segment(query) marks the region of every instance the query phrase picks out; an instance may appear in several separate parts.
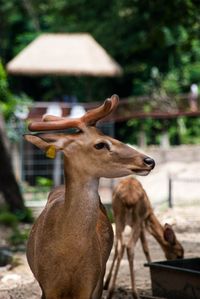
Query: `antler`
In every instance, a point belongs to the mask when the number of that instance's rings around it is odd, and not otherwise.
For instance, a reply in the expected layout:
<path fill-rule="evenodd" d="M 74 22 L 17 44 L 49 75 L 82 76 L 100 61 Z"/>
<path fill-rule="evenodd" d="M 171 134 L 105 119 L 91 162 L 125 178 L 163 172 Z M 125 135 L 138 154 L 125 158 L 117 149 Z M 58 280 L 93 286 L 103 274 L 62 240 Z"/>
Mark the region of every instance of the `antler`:
<path fill-rule="evenodd" d="M 28 127 L 30 131 L 40 131 L 57 130 L 61 130 L 69 128 L 75 128 L 84 129 L 84 127 L 89 126 L 95 126 L 96 123 L 101 119 L 105 117 L 111 113 L 117 106 L 119 101 L 119 99 L 117 95 L 113 95 L 112 97 L 106 100 L 105 100 L 104 104 L 97 108 L 91 110 L 87 112 L 80 118 L 64 118 L 50 115 L 46 115 L 43 117 L 43 121 L 30 123 Z"/>
<path fill-rule="evenodd" d="M 36 122 L 30 123 L 28 127 L 30 131 L 41 131 L 58 130 L 63 130 L 69 128 L 80 128 L 80 130 L 83 126 L 82 121 L 81 123 L 80 119 L 66 119 L 62 120 L 57 120 L 45 122 L 46 121 Z"/>
<path fill-rule="evenodd" d="M 119 98 L 117 95 L 113 95 L 112 97 L 105 100 L 104 104 L 97 108 L 91 110 L 87 112 L 86 113 L 85 115 L 81 117 L 82 121 L 88 126 L 93 126 L 101 119 L 105 117 L 111 113 L 117 106 L 119 102 Z"/>

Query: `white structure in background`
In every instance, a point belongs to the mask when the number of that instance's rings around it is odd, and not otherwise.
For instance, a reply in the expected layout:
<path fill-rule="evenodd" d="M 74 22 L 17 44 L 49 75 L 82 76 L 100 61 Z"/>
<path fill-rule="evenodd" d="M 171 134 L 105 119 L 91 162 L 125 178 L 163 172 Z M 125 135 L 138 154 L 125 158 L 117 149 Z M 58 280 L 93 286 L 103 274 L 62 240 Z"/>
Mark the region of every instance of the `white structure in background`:
<path fill-rule="evenodd" d="M 85 111 L 84 107 L 78 104 L 76 104 L 73 106 L 72 107 L 69 117 L 72 118 L 78 118 L 84 115 L 86 111 Z"/>
<path fill-rule="evenodd" d="M 197 111 L 198 109 L 197 101 L 199 93 L 199 90 L 197 84 L 192 84 L 190 88 L 189 103 L 191 111 Z"/>
<path fill-rule="evenodd" d="M 23 105 L 17 105 L 14 112 L 15 117 L 21 121 L 23 121 L 27 119 L 29 112 L 29 108 L 27 106 Z"/>
<path fill-rule="evenodd" d="M 47 110 L 46 115 L 52 115 L 60 117 L 62 116 L 62 110 L 58 102 L 53 102 L 49 104 Z"/>
<path fill-rule="evenodd" d="M 198 87 L 197 84 L 192 84 L 191 87 L 191 93 L 197 97 L 199 93 Z"/>
<path fill-rule="evenodd" d="M 168 132 L 167 130 L 163 130 L 162 134 L 161 135 L 160 141 L 160 145 L 162 149 L 168 149 L 170 146 L 170 144 Z"/>

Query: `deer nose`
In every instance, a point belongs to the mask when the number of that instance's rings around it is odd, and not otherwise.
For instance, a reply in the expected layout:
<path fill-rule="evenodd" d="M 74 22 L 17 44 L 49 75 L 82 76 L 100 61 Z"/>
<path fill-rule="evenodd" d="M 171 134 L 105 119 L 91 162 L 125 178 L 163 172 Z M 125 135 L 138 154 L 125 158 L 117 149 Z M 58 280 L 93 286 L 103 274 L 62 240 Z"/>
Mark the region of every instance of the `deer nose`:
<path fill-rule="evenodd" d="M 155 166 L 155 162 L 152 158 L 148 157 L 147 156 L 144 160 L 145 164 L 149 166 L 151 166 L 152 170 Z"/>

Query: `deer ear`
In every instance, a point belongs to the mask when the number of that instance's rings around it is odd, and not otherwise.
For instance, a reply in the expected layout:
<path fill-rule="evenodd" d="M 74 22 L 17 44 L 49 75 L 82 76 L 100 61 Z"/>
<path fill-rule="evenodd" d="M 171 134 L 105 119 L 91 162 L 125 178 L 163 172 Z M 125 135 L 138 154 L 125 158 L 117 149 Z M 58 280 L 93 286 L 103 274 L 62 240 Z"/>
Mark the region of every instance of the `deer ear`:
<path fill-rule="evenodd" d="M 164 226 L 164 239 L 172 245 L 174 245 L 176 241 L 176 237 L 174 232 L 171 226 L 172 225 L 170 225 L 166 223 Z"/>
<path fill-rule="evenodd" d="M 59 149 L 59 148 L 55 147 L 57 146 L 46 141 L 39 136 L 30 134 L 25 134 L 24 137 L 27 141 L 33 144 L 45 152 L 47 157 L 50 158 L 55 158 L 56 154 Z"/>

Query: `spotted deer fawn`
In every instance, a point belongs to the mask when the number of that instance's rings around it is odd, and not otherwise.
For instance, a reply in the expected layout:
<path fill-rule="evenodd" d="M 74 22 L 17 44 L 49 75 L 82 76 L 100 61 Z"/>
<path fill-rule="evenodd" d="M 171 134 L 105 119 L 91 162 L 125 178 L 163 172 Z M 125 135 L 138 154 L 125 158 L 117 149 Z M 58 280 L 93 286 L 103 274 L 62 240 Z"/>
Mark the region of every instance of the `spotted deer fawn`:
<path fill-rule="evenodd" d="M 46 206 L 34 225 L 30 234 L 27 247 L 27 257 L 30 267 L 42 290 L 42 299 L 101 299 L 106 264 L 113 244 L 113 232 L 104 207 L 101 202 L 98 192 L 99 178 L 104 177 L 110 178 L 126 176 L 134 173 L 140 175 L 147 175 L 154 166 L 154 160 L 124 144 L 110 137 L 103 135 L 95 126 L 97 122 L 112 112 L 118 104 L 118 97 L 114 95 L 100 106 L 87 112 L 82 117 L 73 119 L 46 115 L 41 122 L 34 122 L 29 125 L 29 130 L 41 133 L 25 135 L 25 139 L 38 147 L 53 158 L 59 150 L 64 154 L 64 167 L 65 185 L 56 188 L 50 193 Z M 70 128 L 76 129 L 75 133 L 59 132 Z M 55 130 L 49 133 L 43 132 L 50 130 Z"/>
<path fill-rule="evenodd" d="M 104 288 L 108 290 L 107 298 L 111 298 L 113 294 L 118 271 L 119 269 L 121 260 L 126 248 L 129 265 L 133 298 L 139 299 L 139 296 L 136 290 L 134 271 L 134 250 L 139 237 L 140 239 L 144 253 L 148 262 L 151 262 L 149 250 L 145 234 L 145 230 L 149 231 L 160 245 L 167 259 L 172 259 L 183 258 L 184 252 L 182 245 L 178 241 L 172 228 L 169 224 L 165 224 L 163 227 L 155 215 L 147 195 L 141 184 L 136 178 L 129 177 L 120 181 L 113 191 L 113 195 L 112 204 L 116 228 L 116 235 L 115 250 L 113 259 L 109 273 L 106 280 Z M 130 231 L 127 236 L 125 234 L 125 227 L 129 225 Z M 114 271 L 113 277 L 112 275 L 113 269 Z"/>

